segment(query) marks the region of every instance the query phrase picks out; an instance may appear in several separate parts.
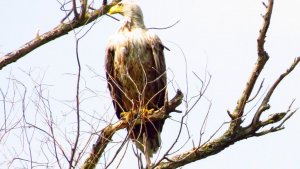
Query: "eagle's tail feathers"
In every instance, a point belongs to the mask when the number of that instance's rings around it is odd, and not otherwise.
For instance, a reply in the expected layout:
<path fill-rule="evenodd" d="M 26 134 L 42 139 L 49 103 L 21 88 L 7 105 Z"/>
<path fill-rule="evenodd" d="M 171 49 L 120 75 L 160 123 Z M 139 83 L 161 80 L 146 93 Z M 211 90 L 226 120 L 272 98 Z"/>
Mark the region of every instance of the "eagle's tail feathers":
<path fill-rule="evenodd" d="M 130 132 L 130 137 L 135 143 L 138 149 L 144 153 L 146 156 L 146 153 L 149 157 L 152 157 L 154 153 L 156 153 L 158 150 L 161 144 L 161 138 L 160 134 L 164 122 L 162 121 L 157 121 L 155 122 L 148 122 L 144 124 L 134 126 L 132 130 L 132 132 Z"/>

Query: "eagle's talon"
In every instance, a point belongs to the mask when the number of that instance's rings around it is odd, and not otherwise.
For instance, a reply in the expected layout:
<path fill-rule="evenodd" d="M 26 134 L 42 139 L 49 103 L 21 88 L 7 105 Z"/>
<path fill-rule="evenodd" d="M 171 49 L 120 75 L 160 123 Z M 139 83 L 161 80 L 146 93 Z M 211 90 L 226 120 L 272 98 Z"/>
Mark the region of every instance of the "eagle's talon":
<path fill-rule="evenodd" d="M 141 115 L 142 119 L 148 118 L 148 116 L 152 114 L 154 111 L 154 109 L 152 109 L 142 108 L 141 111 Z"/>
<path fill-rule="evenodd" d="M 130 110 L 129 112 L 121 112 L 120 115 L 121 119 L 127 121 L 127 122 L 131 122 L 133 119 L 133 114 Z"/>

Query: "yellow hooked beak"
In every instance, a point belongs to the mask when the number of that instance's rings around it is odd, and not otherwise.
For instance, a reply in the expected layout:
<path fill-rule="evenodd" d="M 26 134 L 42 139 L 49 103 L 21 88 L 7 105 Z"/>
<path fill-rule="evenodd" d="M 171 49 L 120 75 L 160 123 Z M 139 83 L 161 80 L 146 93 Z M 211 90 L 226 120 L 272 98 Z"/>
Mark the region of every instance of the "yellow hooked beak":
<path fill-rule="evenodd" d="M 108 14 L 113 15 L 111 14 L 122 13 L 123 9 L 123 4 L 119 3 L 113 6 L 109 9 Z"/>

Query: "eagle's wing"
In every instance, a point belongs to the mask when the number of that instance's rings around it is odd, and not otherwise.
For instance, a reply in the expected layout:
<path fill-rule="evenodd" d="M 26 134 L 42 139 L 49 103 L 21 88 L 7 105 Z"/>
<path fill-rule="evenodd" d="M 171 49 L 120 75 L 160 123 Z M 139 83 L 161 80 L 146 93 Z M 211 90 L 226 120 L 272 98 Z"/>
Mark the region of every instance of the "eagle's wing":
<path fill-rule="evenodd" d="M 157 92 L 158 95 L 156 101 L 158 102 L 156 103 L 159 108 L 163 106 L 164 104 L 164 102 L 167 98 L 166 87 L 167 83 L 166 76 L 166 66 L 165 62 L 164 53 L 163 54 L 164 47 L 161 41 L 157 35 L 153 34 L 151 37 L 151 45 L 153 56 L 154 61 L 155 65 L 155 69 L 157 73 L 157 79 L 156 83 L 158 91 Z"/>
<path fill-rule="evenodd" d="M 121 118 L 120 115 L 123 110 L 121 105 L 122 101 L 120 94 L 121 94 L 120 83 L 119 84 L 118 79 L 115 78 L 114 67 L 114 58 L 115 50 L 113 45 L 108 45 L 106 49 L 105 63 L 106 75 L 108 86 L 112 99 L 113 104 L 115 109 L 116 114 L 119 119 Z"/>

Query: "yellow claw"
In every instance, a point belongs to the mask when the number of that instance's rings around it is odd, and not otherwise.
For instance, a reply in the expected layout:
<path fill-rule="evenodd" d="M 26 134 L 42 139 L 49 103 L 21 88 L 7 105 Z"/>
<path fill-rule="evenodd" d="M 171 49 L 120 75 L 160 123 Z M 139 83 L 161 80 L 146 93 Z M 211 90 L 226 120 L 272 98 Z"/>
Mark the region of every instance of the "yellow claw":
<path fill-rule="evenodd" d="M 152 114 L 154 111 L 154 109 L 147 110 L 149 109 L 145 108 L 142 108 L 141 110 L 141 114 L 142 118 L 148 118 L 148 116 Z"/>
<path fill-rule="evenodd" d="M 122 119 L 128 121 L 126 122 L 131 122 L 133 119 L 133 114 L 130 110 L 129 112 L 121 112 L 120 115 Z"/>
<path fill-rule="evenodd" d="M 154 110 L 154 109 L 141 108 L 139 112 L 140 113 L 131 111 L 126 112 L 122 112 L 120 113 L 121 119 L 126 121 L 126 122 L 130 123 L 137 119 L 137 118 L 142 119 L 147 119 L 149 115 L 153 114 Z"/>

